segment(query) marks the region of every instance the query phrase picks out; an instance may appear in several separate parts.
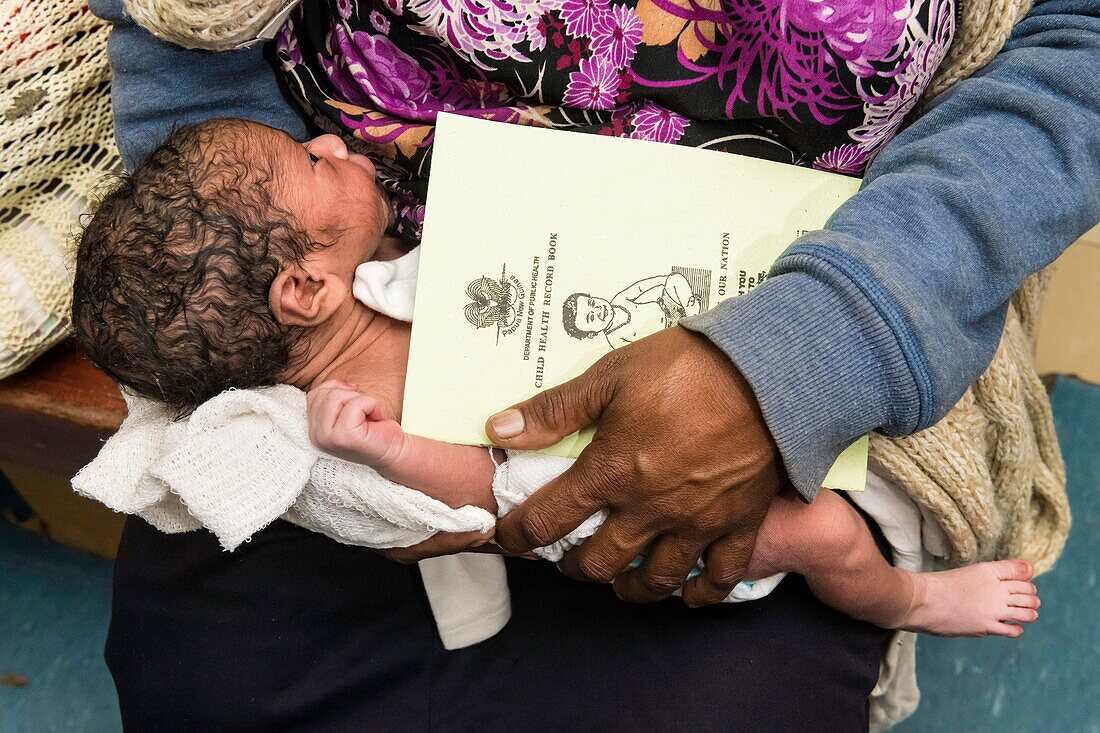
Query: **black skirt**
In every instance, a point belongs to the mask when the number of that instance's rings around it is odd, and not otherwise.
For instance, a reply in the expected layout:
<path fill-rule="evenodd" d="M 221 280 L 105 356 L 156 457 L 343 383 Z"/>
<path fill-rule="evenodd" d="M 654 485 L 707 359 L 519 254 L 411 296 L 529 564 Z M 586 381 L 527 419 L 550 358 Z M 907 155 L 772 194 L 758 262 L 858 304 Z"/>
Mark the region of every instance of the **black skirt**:
<path fill-rule="evenodd" d="M 417 569 L 391 563 L 366 550 L 346 546 L 280 521 L 230 555 L 206 532 L 166 535 L 133 518 L 127 523 L 116 566 L 114 607 L 105 656 L 117 686 L 126 731 L 291 731 L 470 732 L 857 731 L 867 730 L 867 696 L 875 684 L 887 632 L 846 617 L 815 600 L 800 577 L 791 575 L 765 600 L 692 610 L 676 599 L 639 607 L 619 601 L 608 586 L 579 583 L 560 575 L 551 563 L 515 559 L 507 561 L 514 616 L 501 634 L 470 648 L 448 652 L 441 646 Z M 872 524 L 880 548 L 886 544 Z"/>

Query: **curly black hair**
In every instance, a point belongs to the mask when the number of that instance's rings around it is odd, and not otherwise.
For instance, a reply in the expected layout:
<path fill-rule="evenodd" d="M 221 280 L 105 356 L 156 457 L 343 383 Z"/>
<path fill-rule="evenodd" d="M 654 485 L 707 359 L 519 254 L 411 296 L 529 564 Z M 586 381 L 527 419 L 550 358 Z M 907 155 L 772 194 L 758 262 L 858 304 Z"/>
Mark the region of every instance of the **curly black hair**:
<path fill-rule="evenodd" d="M 583 296 L 588 297 L 585 293 L 573 293 L 563 302 L 562 307 L 563 326 L 568 335 L 580 340 L 591 339 L 602 331 L 587 331 L 577 328 L 575 324 L 579 299 Z"/>
<path fill-rule="evenodd" d="M 78 240 L 72 316 L 76 339 L 94 363 L 135 393 L 167 403 L 184 413 L 228 388 L 249 388 L 276 384 L 303 344 L 303 329 L 280 325 L 269 307 L 269 289 L 277 274 L 290 263 L 300 261 L 317 246 L 289 214 L 272 203 L 272 169 L 256 159 L 247 121 L 212 120 L 178 130 L 103 198 Z"/>

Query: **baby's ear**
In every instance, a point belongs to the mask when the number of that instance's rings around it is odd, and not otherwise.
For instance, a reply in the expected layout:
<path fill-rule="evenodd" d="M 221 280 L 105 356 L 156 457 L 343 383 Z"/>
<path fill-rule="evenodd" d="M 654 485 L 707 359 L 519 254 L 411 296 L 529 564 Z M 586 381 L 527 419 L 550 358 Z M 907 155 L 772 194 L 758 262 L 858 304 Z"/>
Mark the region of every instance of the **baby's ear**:
<path fill-rule="evenodd" d="M 273 281 L 269 291 L 269 304 L 276 319 L 281 325 L 314 327 L 320 325 L 334 313 L 341 300 L 346 296 L 346 287 L 335 277 L 325 272 L 311 273 L 296 263 L 282 270 Z"/>

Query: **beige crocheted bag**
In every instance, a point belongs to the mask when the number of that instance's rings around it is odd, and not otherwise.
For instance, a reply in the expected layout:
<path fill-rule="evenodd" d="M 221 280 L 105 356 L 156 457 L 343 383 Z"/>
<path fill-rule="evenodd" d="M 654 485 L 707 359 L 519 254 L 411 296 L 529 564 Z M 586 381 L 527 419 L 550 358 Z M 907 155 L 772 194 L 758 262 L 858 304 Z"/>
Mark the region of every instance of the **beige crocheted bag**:
<path fill-rule="evenodd" d="M 106 48 L 109 25 L 93 16 L 83 0 L 0 0 L 0 378 L 17 371 L 67 334 L 71 292 L 72 233 L 93 189 L 108 172 L 122 170 L 113 138 L 109 93 L 109 71 Z"/>

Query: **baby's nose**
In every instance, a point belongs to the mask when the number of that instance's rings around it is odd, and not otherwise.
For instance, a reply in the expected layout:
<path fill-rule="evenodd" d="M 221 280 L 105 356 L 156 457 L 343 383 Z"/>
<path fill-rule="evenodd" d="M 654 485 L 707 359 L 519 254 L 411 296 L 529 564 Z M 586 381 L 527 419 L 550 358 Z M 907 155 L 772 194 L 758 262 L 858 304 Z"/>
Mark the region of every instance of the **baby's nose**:
<path fill-rule="evenodd" d="M 307 149 L 313 154 L 322 157 L 329 156 L 341 159 L 348 159 L 348 151 L 346 146 L 342 139 L 338 136 L 333 134 L 325 134 L 312 139 L 307 144 Z"/>

